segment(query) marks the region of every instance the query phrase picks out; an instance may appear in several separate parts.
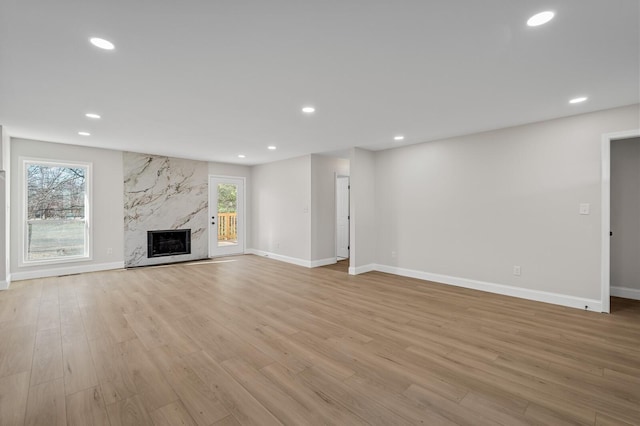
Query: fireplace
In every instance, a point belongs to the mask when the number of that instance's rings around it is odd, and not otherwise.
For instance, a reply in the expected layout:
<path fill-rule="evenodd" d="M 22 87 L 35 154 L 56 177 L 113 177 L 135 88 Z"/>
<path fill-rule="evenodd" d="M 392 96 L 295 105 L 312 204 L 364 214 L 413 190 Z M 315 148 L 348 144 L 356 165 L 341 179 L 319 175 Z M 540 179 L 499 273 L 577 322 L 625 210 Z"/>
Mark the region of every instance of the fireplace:
<path fill-rule="evenodd" d="M 148 245 L 147 258 L 166 256 L 191 254 L 191 229 L 181 229 L 177 230 L 156 230 L 147 232 Z"/>

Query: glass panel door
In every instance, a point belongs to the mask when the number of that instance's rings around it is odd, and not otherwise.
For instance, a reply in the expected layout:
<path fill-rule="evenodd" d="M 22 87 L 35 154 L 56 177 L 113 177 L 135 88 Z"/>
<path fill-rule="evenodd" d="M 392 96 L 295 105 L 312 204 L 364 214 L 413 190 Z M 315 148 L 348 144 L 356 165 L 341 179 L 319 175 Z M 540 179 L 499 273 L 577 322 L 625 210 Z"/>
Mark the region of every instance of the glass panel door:
<path fill-rule="evenodd" d="M 244 253 L 244 248 L 243 240 L 244 232 L 244 214 L 243 210 L 244 194 L 244 179 L 240 178 L 232 178 L 211 176 L 209 184 L 210 198 L 210 213 L 211 218 L 210 231 L 210 256 L 223 256 L 221 255 Z"/>

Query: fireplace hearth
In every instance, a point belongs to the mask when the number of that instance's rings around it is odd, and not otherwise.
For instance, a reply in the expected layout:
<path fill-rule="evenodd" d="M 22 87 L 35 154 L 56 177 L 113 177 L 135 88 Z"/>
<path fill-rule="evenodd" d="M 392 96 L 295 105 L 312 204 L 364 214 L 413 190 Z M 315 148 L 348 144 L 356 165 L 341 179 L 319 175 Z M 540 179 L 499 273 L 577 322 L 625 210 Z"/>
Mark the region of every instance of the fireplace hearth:
<path fill-rule="evenodd" d="M 191 229 L 181 229 L 177 230 L 155 230 L 147 232 L 148 247 L 147 254 L 148 258 L 167 256 L 182 255 L 191 253 Z"/>

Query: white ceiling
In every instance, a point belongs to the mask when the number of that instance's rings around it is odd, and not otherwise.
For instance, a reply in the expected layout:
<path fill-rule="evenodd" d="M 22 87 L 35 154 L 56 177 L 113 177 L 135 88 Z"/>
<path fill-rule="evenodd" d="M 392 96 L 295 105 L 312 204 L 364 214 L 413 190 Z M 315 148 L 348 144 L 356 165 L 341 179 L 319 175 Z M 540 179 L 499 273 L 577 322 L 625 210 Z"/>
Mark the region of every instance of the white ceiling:
<path fill-rule="evenodd" d="M 181 0 L 83 0 L 1 0 L 0 5 L 0 120 L 11 136 L 232 163 L 257 164 L 309 153 L 336 151 L 355 146 L 376 150 L 631 104 L 639 102 L 639 2 L 635 0 L 404 0 Z M 526 27 L 526 20 L 536 12 L 554 9 L 557 18 L 538 28 Z M 117 45 L 113 52 L 100 50 L 87 43 L 91 36 L 104 37 Z M 582 94 L 590 97 L 585 104 L 569 105 L 568 99 Z M 312 117 L 301 114 L 300 108 L 310 103 L 318 109 Z M 85 112 L 98 112 L 103 118 L 97 121 L 85 118 Z M 392 141 L 395 134 L 407 135 L 401 143 Z M 93 133 L 89 138 L 76 135 L 82 129 Z M 277 145 L 277 151 L 267 151 L 267 145 Z"/>

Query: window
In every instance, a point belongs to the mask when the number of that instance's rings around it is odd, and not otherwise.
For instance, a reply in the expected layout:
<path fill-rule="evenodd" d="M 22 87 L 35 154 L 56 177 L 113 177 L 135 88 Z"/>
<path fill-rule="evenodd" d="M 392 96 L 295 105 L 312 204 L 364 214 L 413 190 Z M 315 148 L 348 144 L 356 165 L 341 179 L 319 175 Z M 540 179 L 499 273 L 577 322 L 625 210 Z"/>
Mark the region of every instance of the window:
<path fill-rule="evenodd" d="M 90 189 L 91 165 L 86 163 L 65 163 L 35 160 L 23 160 L 25 197 L 24 210 L 24 238 L 23 263 L 32 263 L 55 262 L 88 259 L 90 255 L 89 245 L 90 237 L 89 233 Z"/>

